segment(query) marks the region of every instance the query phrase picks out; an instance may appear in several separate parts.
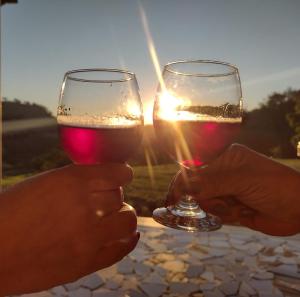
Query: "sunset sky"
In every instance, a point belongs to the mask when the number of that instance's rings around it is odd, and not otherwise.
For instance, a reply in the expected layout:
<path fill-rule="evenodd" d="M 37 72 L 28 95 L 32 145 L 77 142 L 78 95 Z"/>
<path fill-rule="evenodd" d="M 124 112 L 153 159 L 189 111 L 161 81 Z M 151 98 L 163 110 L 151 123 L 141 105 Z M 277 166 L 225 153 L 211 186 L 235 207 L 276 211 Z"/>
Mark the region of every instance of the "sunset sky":
<path fill-rule="evenodd" d="M 45 105 L 55 114 L 58 98 L 59 88 L 64 74 L 67 70 L 79 68 L 125 68 L 136 73 L 140 89 L 140 93 L 146 110 L 150 110 L 154 97 L 157 84 L 157 79 L 149 49 L 149 38 L 152 38 L 156 53 L 161 66 L 170 61 L 181 59 L 215 59 L 231 62 L 240 68 L 245 105 L 248 109 L 254 108 L 265 98 L 274 91 L 283 91 L 290 87 L 300 89 L 300 0 L 185 0 L 107 0 L 19 0 L 17 5 L 4 5 L 1 9 L 2 53 L 2 95 L 10 99 L 17 98 L 21 100 L 35 102 Z M 149 122 L 149 111 L 146 116 Z"/>

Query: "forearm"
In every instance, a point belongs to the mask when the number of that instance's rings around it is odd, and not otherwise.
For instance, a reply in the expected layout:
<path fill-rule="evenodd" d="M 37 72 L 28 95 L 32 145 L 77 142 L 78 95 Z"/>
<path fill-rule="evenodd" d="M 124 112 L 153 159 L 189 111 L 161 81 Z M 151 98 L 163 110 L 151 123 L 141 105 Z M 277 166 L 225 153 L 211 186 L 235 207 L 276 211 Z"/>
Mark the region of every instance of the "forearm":
<path fill-rule="evenodd" d="M 281 198 L 281 202 L 278 206 L 279 208 L 286 209 L 288 212 L 288 217 L 290 217 L 290 220 L 294 222 L 299 225 L 299 234 L 300 232 L 300 172 L 296 171 L 295 171 L 285 177 L 286 178 L 283 177 L 284 182 L 278 190 L 278 193 Z"/>
<path fill-rule="evenodd" d="M 8 190 L 10 191 L 0 193 L 0 234 L 1 238 L 0 251 L 0 296 L 4 296 L 12 294 L 24 293 L 23 289 L 25 280 L 21 278 L 24 273 L 25 276 L 24 267 L 24 263 L 25 258 L 24 245 L 28 236 L 25 231 L 25 228 L 19 228 L 25 224 L 27 224 L 22 215 L 22 203 L 19 203 L 14 190 Z"/>
<path fill-rule="evenodd" d="M 16 236 L 13 232 L 13 221 L 14 214 L 11 210 L 8 203 L 8 197 L 7 193 L 1 193 L 0 198 L 0 237 L 1 235 L 0 254 L 0 296 L 5 296 L 11 293 L 13 286 L 13 279 L 16 285 L 16 281 L 13 276 L 15 268 L 17 269 L 16 257 L 14 257 L 15 252 L 16 241 Z"/>

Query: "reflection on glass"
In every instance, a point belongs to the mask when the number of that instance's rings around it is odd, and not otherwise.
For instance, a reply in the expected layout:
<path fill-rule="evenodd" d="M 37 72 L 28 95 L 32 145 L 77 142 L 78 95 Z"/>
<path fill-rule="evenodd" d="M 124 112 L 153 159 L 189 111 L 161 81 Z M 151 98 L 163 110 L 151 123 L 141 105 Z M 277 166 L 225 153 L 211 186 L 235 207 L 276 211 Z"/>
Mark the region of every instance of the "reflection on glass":
<path fill-rule="evenodd" d="M 160 84 L 155 101 L 153 119 L 156 134 L 161 145 L 186 171 L 193 168 L 206 166 L 225 150 L 234 140 L 239 132 L 242 119 L 242 99 L 240 82 L 238 70 L 235 66 L 226 63 L 215 61 L 180 61 L 166 65 L 163 72 L 163 83 Z M 220 219 L 210 214 L 206 214 L 195 201 L 192 196 L 185 195 L 177 205 L 156 209 L 153 214 L 155 220 L 167 226 L 188 231 L 209 231 L 218 229 L 221 225 Z"/>

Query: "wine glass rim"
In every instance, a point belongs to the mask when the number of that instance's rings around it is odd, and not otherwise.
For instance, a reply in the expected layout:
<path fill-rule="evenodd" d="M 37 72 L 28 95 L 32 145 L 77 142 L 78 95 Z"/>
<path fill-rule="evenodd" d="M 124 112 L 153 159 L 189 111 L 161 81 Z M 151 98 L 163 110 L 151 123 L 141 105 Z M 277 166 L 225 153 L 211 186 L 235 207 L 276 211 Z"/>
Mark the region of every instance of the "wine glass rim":
<path fill-rule="evenodd" d="M 84 69 L 76 69 L 68 71 L 65 74 L 65 78 L 67 78 L 76 81 L 84 82 L 101 83 L 109 83 L 122 82 L 126 82 L 131 80 L 135 78 L 135 74 L 132 72 L 125 70 L 113 68 L 88 68 Z M 87 72 L 112 72 L 119 73 L 128 74 L 129 76 L 122 79 L 111 79 L 107 80 L 101 79 L 91 79 L 79 78 L 72 76 L 72 74 L 79 73 L 84 73 Z"/>
<path fill-rule="evenodd" d="M 168 63 L 164 66 L 164 70 L 168 71 L 168 72 L 176 74 L 185 76 L 206 77 L 220 77 L 238 74 L 238 68 L 234 65 L 230 63 L 217 60 L 200 60 L 194 59 L 196 60 L 191 59 L 193 60 L 179 60 Z M 214 64 L 226 66 L 230 69 L 229 71 L 221 73 L 211 73 L 213 74 L 205 73 L 191 73 L 178 71 L 171 68 L 172 65 L 180 64 L 184 64 L 185 63 Z"/>

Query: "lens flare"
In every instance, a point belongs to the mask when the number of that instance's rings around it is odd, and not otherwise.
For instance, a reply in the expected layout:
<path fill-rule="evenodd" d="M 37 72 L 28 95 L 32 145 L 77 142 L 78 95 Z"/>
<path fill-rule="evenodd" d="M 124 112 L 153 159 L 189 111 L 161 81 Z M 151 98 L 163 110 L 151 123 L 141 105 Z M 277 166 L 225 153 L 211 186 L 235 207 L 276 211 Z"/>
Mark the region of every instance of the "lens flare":
<path fill-rule="evenodd" d="M 142 23 L 143 27 L 146 37 L 149 51 L 155 70 L 160 86 L 160 87 L 163 91 L 165 89 L 164 80 L 163 82 L 162 74 L 159 61 L 155 47 L 153 40 L 148 23 L 147 17 L 144 9 L 141 3 L 139 1 L 139 10 Z"/>
<path fill-rule="evenodd" d="M 141 107 L 138 102 L 134 101 L 128 101 L 127 106 L 126 108 L 129 115 L 135 117 L 139 118 L 140 117 L 142 116 L 142 111 Z"/>
<path fill-rule="evenodd" d="M 157 105 L 158 111 L 157 116 L 161 119 L 167 120 L 170 121 L 174 121 L 178 120 L 179 113 L 178 112 L 178 108 L 183 105 L 186 105 L 186 100 L 182 98 L 177 97 L 173 95 L 169 92 L 165 90 L 157 95 L 159 99 L 158 102 L 158 107 Z"/>

